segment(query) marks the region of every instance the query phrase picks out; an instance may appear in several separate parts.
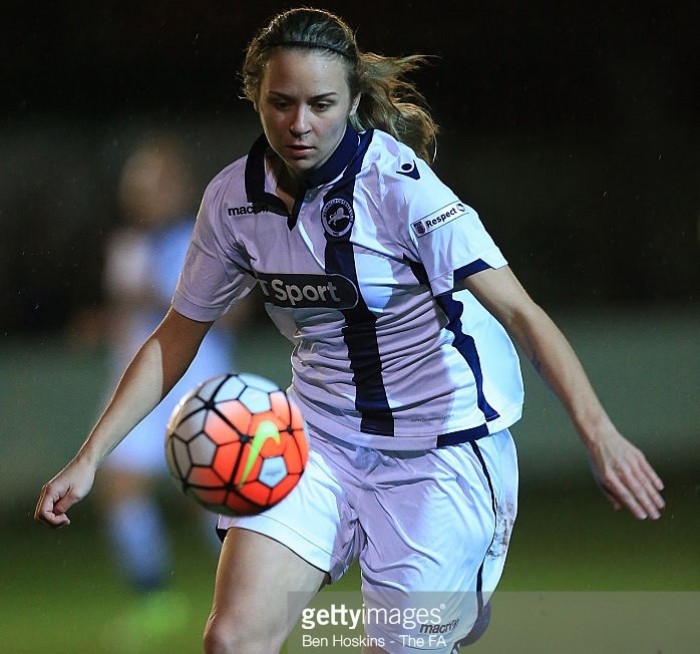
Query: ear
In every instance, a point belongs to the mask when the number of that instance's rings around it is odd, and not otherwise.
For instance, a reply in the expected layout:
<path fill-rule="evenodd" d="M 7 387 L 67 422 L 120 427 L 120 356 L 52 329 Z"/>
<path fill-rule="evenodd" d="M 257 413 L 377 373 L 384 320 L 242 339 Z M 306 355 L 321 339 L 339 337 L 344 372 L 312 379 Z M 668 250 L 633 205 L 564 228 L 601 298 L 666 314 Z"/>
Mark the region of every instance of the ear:
<path fill-rule="evenodd" d="M 361 98 L 361 93 L 358 93 L 353 100 L 353 101 L 351 105 L 349 116 L 354 116 L 356 112 L 360 102 Z"/>
<path fill-rule="evenodd" d="M 253 107 L 256 113 L 260 114 L 260 96 L 261 98 L 260 88 L 258 87 L 254 92 L 254 97 L 249 99 L 251 100 Z"/>

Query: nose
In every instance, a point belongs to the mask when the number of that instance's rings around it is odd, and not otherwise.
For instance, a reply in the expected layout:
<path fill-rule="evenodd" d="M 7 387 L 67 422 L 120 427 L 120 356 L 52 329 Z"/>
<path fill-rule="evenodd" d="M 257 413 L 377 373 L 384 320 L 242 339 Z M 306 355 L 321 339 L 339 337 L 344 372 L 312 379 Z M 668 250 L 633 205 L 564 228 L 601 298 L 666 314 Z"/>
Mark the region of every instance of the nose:
<path fill-rule="evenodd" d="M 296 108 L 293 114 L 289 128 L 292 135 L 296 137 L 304 135 L 310 131 L 307 108 L 303 105 Z"/>

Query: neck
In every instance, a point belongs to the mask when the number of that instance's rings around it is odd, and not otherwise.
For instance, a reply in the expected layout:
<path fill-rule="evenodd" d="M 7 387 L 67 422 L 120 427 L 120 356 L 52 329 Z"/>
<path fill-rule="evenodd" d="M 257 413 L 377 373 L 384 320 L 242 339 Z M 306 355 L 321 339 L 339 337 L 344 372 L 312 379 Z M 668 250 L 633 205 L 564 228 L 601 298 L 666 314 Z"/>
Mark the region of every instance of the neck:
<path fill-rule="evenodd" d="M 296 175 L 278 158 L 275 165 L 275 171 L 277 179 L 277 188 L 290 196 L 295 197 L 299 190 L 303 185 L 303 177 Z"/>
<path fill-rule="evenodd" d="M 303 180 L 299 177 L 292 174 L 281 159 L 275 153 L 269 152 L 267 159 L 267 164 L 273 173 L 276 180 L 276 185 L 275 194 L 284 202 L 287 207 L 290 214 L 298 193 L 303 184 Z"/>

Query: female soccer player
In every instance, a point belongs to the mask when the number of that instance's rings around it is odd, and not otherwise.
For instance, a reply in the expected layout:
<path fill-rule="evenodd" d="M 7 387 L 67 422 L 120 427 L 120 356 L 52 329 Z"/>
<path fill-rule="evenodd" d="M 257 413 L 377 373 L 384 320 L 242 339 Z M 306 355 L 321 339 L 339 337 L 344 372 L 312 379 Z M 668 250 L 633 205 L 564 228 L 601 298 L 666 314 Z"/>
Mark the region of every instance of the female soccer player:
<path fill-rule="evenodd" d="M 219 528 L 226 533 L 218 568 L 214 601 L 204 640 L 208 654 L 277 652 L 307 603 L 324 584 L 337 579 L 358 559 L 366 608 L 411 611 L 438 593 L 441 614 L 427 626 L 369 621 L 365 652 L 453 651 L 469 633 L 500 577 L 516 511 L 517 466 L 509 428 L 521 414 L 522 390 L 517 357 L 508 333 L 524 350 L 565 407 L 589 453 L 595 473 L 616 509 L 624 506 L 640 519 L 660 517 L 662 482 L 640 452 L 619 433 L 605 413 L 571 347 L 543 310 L 528 297 L 475 213 L 436 177 L 429 166 L 436 128 L 428 113 L 409 98 L 417 92 L 404 78 L 421 57 L 389 58 L 359 51 L 350 28 L 331 13 L 300 8 L 276 16 L 250 43 L 244 65 L 244 91 L 258 112 L 264 133 L 245 156 L 224 169 L 208 186 L 172 307 L 128 367 L 107 409 L 73 460 L 42 489 L 35 517 L 54 527 L 70 524 L 66 511 L 89 491 L 97 466 L 139 419 L 148 413 L 185 370 L 212 323 L 257 283 L 265 295 L 268 312 L 280 330 L 294 342 L 292 395 L 304 413 L 312 452 L 305 476 L 284 502 L 259 516 L 220 519 Z M 431 639 L 417 637 L 433 628 L 443 636 L 440 647 Z"/>

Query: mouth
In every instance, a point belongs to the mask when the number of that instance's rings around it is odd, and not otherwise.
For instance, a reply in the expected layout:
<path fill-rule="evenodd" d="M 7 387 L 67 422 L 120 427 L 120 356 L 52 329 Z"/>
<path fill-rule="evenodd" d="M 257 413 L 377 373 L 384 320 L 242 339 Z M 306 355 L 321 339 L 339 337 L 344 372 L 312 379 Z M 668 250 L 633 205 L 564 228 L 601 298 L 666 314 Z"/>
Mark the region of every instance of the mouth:
<path fill-rule="evenodd" d="M 310 146 L 298 144 L 287 145 L 286 148 L 292 155 L 301 156 L 309 153 L 314 149 Z"/>

